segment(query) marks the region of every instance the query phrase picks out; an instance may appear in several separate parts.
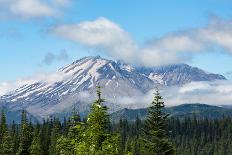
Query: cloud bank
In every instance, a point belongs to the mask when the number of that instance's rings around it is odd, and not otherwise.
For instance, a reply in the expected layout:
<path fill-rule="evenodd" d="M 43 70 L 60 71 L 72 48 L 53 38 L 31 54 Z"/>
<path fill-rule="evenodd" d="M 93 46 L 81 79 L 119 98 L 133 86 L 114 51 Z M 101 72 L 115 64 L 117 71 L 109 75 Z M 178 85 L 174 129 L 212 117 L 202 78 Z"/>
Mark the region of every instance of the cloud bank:
<path fill-rule="evenodd" d="M 60 9 L 68 4 L 69 4 L 70 0 L 0 0 L 0 17 L 3 18 L 9 18 L 13 17 L 15 18 L 26 19 L 42 17 L 54 17 L 60 14 Z"/>
<path fill-rule="evenodd" d="M 216 21 L 215 19 L 210 21 L 207 26 L 201 28 L 191 29 L 185 31 L 173 33 L 168 34 L 162 37 L 148 42 L 141 45 L 134 40 L 130 35 L 117 24 L 113 22 L 108 19 L 102 17 L 92 21 L 86 21 L 79 23 L 75 24 L 59 25 L 53 28 L 52 31 L 54 34 L 62 38 L 77 42 L 87 47 L 99 49 L 105 52 L 108 56 L 138 65 L 151 66 L 157 66 L 170 64 L 177 63 L 183 63 L 190 60 L 194 54 L 211 50 L 213 52 L 215 52 L 214 47 L 220 47 L 230 54 L 232 54 L 232 21 L 226 21 L 218 19 Z"/>
<path fill-rule="evenodd" d="M 231 105 L 232 103 L 232 81 L 213 81 L 211 82 L 192 82 L 183 86 L 179 87 L 174 86 L 172 87 L 161 88 L 160 91 L 162 96 L 163 96 L 165 103 L 166 106 L 172 106 L 189 103 L 200 103 L 214 105 Z M 133 108 L 144 108 L 150 105 L 153 99 L 153 94 L 156 90 L 152 90 L 147 93 L 141 96 L 134 96 L 130 97 L 126 96 L 118 98 L 117 102 L 122 105 L 126 103 L 127 103 L 126 107 Z"/>
<path fill-rule="evenodd" d="M 179 87 L 177 86 L 167 87 L 165 86 L 160 88 L 161 95 L 163 96 L 166 106 L 171 106 L 183 104 L 188 103 L 201 103 L 213 105 L 232 105 L 232 81 L 222 80 L 224 81 L 213 81 L 209 82 L 205 81 L 199 82 L 192 82 Z M 11 91 L 24 85 L 32 84 L 41 81 L 51 85 L 57 82 L 65 80 L 68 76 L 61 72 L 56 72 L 51 74 L 36 74 L 35 76 L 28 78 L 18 80 L 14 82 L 5 82 L 0 84 L 0 95 L 3 95 Z M 122 107 L 135 108 L 144 108 L 150 105 L 153 99 L 153 94 L 156 90 L 151 90 L 145 94 L 141 95 L 129 96 L 116 96 L 113 98 L 106 98 L 111 103 L 116 103 Z M 88 92 L 81 92 L 82 96 L 78 96 L 79 100 L 83 99 L 83 101 L 91 100 L 93 96 L 89 95 Z M 104 93 L 104 87 L 103 90 Z"/>

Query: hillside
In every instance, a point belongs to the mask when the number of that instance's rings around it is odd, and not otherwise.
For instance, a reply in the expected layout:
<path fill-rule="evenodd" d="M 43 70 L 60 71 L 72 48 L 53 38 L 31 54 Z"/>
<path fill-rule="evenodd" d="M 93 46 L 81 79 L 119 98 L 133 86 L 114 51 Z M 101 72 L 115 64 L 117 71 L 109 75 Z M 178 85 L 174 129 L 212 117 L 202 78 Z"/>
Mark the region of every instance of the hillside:
<path fill-rule="evenodd" d="M 202 119 L 206 118 L 210 119 L 213 119 L 222 118 L 224 114 L 224 116 L 232 117 L 232 110 L 230 109 L 225 108 L 221 107 L 208 105 L 206 104 L 201 104 L 198 103 L 194 104 L 185 104 L 171 107 L 165 108 L 165 111 L 170 114 L 170 117 L 177 117 L 179 118 L 192 117 L 194 114 L 197 118 Z M 120 118 L 124 118 L 130 121 L 134 121 L 138 116 L 141 119 L 145 119 L 145 118 L 147 114 L 147 109 L 122 109 L 122 110 L 112 113 L 111 116 L 112 120 L 117 122 L 118 120 L 119 122 Z"/>

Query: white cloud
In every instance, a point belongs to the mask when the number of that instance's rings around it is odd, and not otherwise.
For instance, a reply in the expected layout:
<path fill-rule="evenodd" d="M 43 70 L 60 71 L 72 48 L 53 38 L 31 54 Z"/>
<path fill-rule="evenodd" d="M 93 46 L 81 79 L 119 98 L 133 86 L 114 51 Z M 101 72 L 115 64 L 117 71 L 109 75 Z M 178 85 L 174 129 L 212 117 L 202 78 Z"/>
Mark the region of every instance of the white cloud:
<path fill-rule="evenodd" d="M 224 80 L 225 81 L 197 82 L 192 82 L 179 87 L 175 86 L 171 87 L 160 87 L 160 92 L 164 99 L 166 106 L 170 106 L 183 104 L 188 103 L 201 103 L 213 105 L 232 105 L 232 81 L 228 81 Z M 52 85 L 56 82 L 63 81 L 70 76 L 60 72 L 54 72 L 56 73 L 44 74 L 37 74 L 32 77 L 18 80 L 14 82 L 5 82 L 0 84 L 0 95 L 3 95 L 20 87 L 27 84 L 32 84 L 39 81 L 42 81 Z M 107 101 L 114 103 L 119 104 L 120 107 L 137 108 L 144 108 L 150 105 L 151 101 L 152 102 L 154 90 L 151 90 L 145 94 L 132 96 L 115 96 L 112 98 L 106 97 Z M 78 100 L 89 102 L 90 103 L 93 99 L 93 95 L 90 95 L 89 92 L 81 92 L 77 95 Z M 69 100 L 75 102 L 73 101 L 77 101 L 76 97 L 72 96 Z M 104 94 L 104 88 L 103 90 L 103 96 Z"/>
<path fill-rule="evenodd" d="M 69 77 L 67 76 L 70 76 L 62 72 L 55 72 L 53 73 L 38 73 L 34 75 L 31 77 L 21 79 L 15 80 L 17 81 L 12 81 L 0 83 L 0 96 L 3 95 L 4 95 L 24 85 L 29 85 L 38 82 L 44 82 L 48 84 L 53 84 L 53 83 L 61 81 Z"/>
<path fill-rule="evenodd" d="M 35 0 L 18 0 L 16 1 L 10 5 L 10 10 L 13 14 L 18 15 L 25 18 L 35 17 L 46 16 L 54 16 L 56 11 L 45 3 L 41 2 L 43 1 Z"/>
<path fill-rule="evenodd" d="M 133 63 L 139 65 L 152 66 L 156 66 L 169 64 L 186 62 L 191 58 L 193 54 L 210 50 L 217 46 L 221 47 L 227 52 L 232 54 L 232 21 L 214 20 L 209 22 L 209 23 L 206 27 L 187 30 L 182 32 L 168 34 L 160 38 L 141 45 L 135 42 L 133 38 L 124 30 L 120 26 L 113 22 L 105 18 L 100 17 L 94 21 L 85 21 L 77 24 L 63 25 L 58 26 L 53 28 L 53 33 L 60 37 L 74 41 L 84 45 L 88 47 L 95 48 L 102 50 L 109 56 L 126 61 L 126 62 Z"/>
<path fill-rule="evenodd" d="M 231 105 L 232 103 L 232 81 L 214 81 L 210 82 L 192 82 L 181 87 L 171 87 L 161 88 L 160 92 L 164 99 L 166 107 L 167 106 L 171 106 L 189 103 L 200 103 L 214 105 Z M 148 106 L 152 102 L 154 90 L 152 90 L 147 93 L 141 96 L 136 96 L 128 97 L 126 96 L 118 98 L 118 101 L 120 104 L 129 103 L 125 106 L 132 108 L 144 108 Z M 139 101 L 139 103 L 136 102 Z"/>
<path fill-rule="evenodd" d="M 232 81 L 216 81 L 212 82 L 195 82 L 188 84 L 187 84 L 180 88 L 167 89 L 165 93 L 168 104 L 171 105 L 187 103 L 204 103 L 214 105 L 231 105 L 232 103 L 232 95 L 231 97 L 232 91 Z"/>
<path fill-rule="evenodd" d="M 112 22 L 105 18 L 98 18 L 97 20 L 93 21 L 89 21 L 83 22 L 79 24 L 67 25 L 62 25 L 54 28 L 54 33 L 59 36 L 63 37 L 67 39 L 79 42 L 89 47 L 96 48 L 104 49 L 105 51 L 109 52 L 108 54 L 118 59 L 120 59 L 123 57 L 128 60 L 133 59 L 133 52 L 138 50 L 137 49 L 137 45 L 129 35 L 129 34 L 122 29 L 116 24 Z"/>
<path fill-rule="evenodd" d="M 60 14 L 60 9 L 64 6 L 68 4 L 69 4 L 70 1 L 68 0 L 0 0 L 0 17 L 3 18 L 8 18 L 13 17 L 25 19 L 43 17 L 52 17 L 56 16 Z"/>

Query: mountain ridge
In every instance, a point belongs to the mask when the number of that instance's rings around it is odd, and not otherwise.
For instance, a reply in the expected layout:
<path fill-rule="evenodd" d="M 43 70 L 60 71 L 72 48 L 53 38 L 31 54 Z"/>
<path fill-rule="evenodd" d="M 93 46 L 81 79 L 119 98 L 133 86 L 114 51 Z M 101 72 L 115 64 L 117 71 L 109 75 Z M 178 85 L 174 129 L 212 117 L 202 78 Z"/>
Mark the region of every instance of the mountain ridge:
<path fill-rule="evenodd" d="M 209 104 L 191 103 L 193 104 L 187 103 L 189 104 L 183 104 L 175 106 L 169 107 L 165 107 L 165 109 L 164 109 L 166 113 L 170 114 L 169 117 L 179 118 L 182 119 L 187 117 L 190 118 L 194 116 L 198 119 L 218 119 L 224 117 L 231 117 L 232 119 L 232 113 L 231 109 L 226 108 L 218 106 L 208 105 Z M 111 119 L 116 122 L 117 122 L 121 119 L 126 119 L 129 121 L 135 121 L 137 117 L 138 117 L 143 120 L 146 118 L 147 114 L 147 108 L 139 109 L 130 109 L 124 108 L 124 109 L 117 111 L 111 114 Z"/>
<path fill-rule="evenodd" d="M 119 110 L 125 107 L 124 103 L 118 103 L 121 96 L 131 96 L 135 95 L 140 96 L 157 86 L 180 86 L 195 81 L 227 80 L 224 76 L 216 74 L 208 73 L 200 69 L 184 64 L 180 64 L 158 67 L 149 68 L 141 67 L 135 67 L 129 64 L 102 58 L 98 56 L 96 57 L 90 56 L 92 57 L 85 57 L 76 61 L 71 64 L 61 68 L 45 81 L 37 81 L 31 84 L 27 84 L 7 94 L 0 97 L 0 106 L 5 106 L 13 111 L 16 110 L 25 109 L 36 116 L 43 117 L 59 112 L 62 112 L 70 108 L 75 104 L 78 108 L 80 112 L 89 108 L 89 105 L 95 97 L 95 88 L 98 83 L 103 87 L 103 91 L 104 97 L 108 99 L 108 105 L 110 108 L 110 112 Z"/>

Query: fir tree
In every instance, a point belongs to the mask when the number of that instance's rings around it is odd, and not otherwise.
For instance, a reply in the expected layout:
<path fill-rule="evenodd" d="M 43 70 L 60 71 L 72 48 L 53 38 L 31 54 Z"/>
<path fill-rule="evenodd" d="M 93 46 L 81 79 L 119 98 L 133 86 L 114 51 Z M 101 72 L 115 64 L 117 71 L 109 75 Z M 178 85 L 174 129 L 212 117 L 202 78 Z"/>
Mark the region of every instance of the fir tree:
<path fill-rule="evenodd" d="M 0 154 L 5 155 L 7 154 L 8 155 L 8 154 L 11 155 L 13 154 L 13 148 L 14 150 L 13 145 L 12 138 L 8 130 L 7 124 L 6 121 L 6 116 L 4 112 L 4 110 L 2 110 L 1 115 L 0 133 L 0 141 L 1 139 L 0 143 L 1 141 L 0 145 L 1 151 L 0 149 Z"/>
<path fill-rule="evenodd" d="M 162 100 L 162 98 L 158 90 L 157 90 L 155 94 L 154 99 L 151 106 L 150 106 L 148 110 L 148 115 L 145 124 L 145 128 L 144 132 L 146 136 L 146 139 L 144 139 L 144 150 L 146 154 L 153 155 L 170 155 L 174 154 L 174 149 L 168 138 L 166 128 L 166 124 L 168 115 L 164 113 L 163 107 L 164 109 L 164 103 Z"/>
<path fill-rule="evenodd" d="M 24 110 L 22 111 L 21 126 L 20 141 L 19 145 L 19 149 L 17 154 L 20 155 L 27 155 L 31 154 L 29 152 L 29 148 L 31 144 L 32 135 L 31 130 L 28 123 L 26 111 Z"/>
<path fill-rule="evenodd" d="M 11 128 L 11 135 L 13 143 L 13 145 L 14 151 L 13 149 L 14 154 L 16 154 L 19 146 L 18 133 L 18 127 L 13 120 Z"/>
<path fill-rule="evenodd" d="M 107 134 L 107 128 L 109 121 L 109 117 L 107 111 L 107 107 L 102 104 L 105 100 L 101 98 L 101 93 L 100 86 L 98 86 L 97 89 L 97 100 L 95 100 L 91 108 L 91 111 L 87 119 L 87 128 L 83 134 L 83 138 L 81 142 L 76 146 L 76 153 L 90 154 L 101 155 L 107 154 L 109 155 L 114 154 L 118 154 L 118 148 L 116 145 L 118 144 L 117 140 L 118 138 L 117 136 L 113 137 L 112 138 L 108 132 Z"/>
<path fill-rule="evenodd" d="M 59 154 L 57 148 L 56 149 L 57 141 L 58 137 L 59 139 L 60 133 L 60 126 L 61 126 L 59 121 L 58 119 L 54 119 L 53 123 L 54 125 L 52 129 L 51 136 L 51 141 L 49 149 L 49 154 L 53 155 L 57 155 Z"/>
<path fill-rule="evenodd" d="M 0 125 L 0 145 L 3 141 L 3 138 L 6 131 L 7 131 L 6 116 L 4 112 L 4 110 L 2 110 L 1 113 L 1 118 L 0 122 L 1 120 Z"/>
<path fill-rule="evenodd" d="M 10 134 L 8 131 L 9 130 L 6 130 L 2 139 L 1 149 L 0 151 L 2 155 L 13 155 L 14 153 L 14 147 L 11 135 Z"/>
<path fill-rule="evenodd" d="M 51 123 L 49 123 L 51 122 L 47 120 L 46 122 L 44 119 L 42 126 L 42 130 L 41 128 L 42 132 L 41 137 L 42 145 L 43 153 L 45 154 L 49 154 L 49 150 L 50 142 L 51 138 L 50 138 L 52 127 Z"/>
<path fill-rule="evenodd" d="M 75 104 L 73 107 L 73 108 L 71 120 L 71 127 L 73 127 L 77 125 L 81 120 L 80 116 L 77 111 L 76 108 Z"/>
<path fill-rule="evenodd" d="M 30 155 L 43 155 L 43 152 L 41 142 L 41 131 L 38 131 L 41 129 L 36 129 L 38 130 L 34 131 L 33 140 L 31 145 L 29 149 L 30 151 Z"/>

